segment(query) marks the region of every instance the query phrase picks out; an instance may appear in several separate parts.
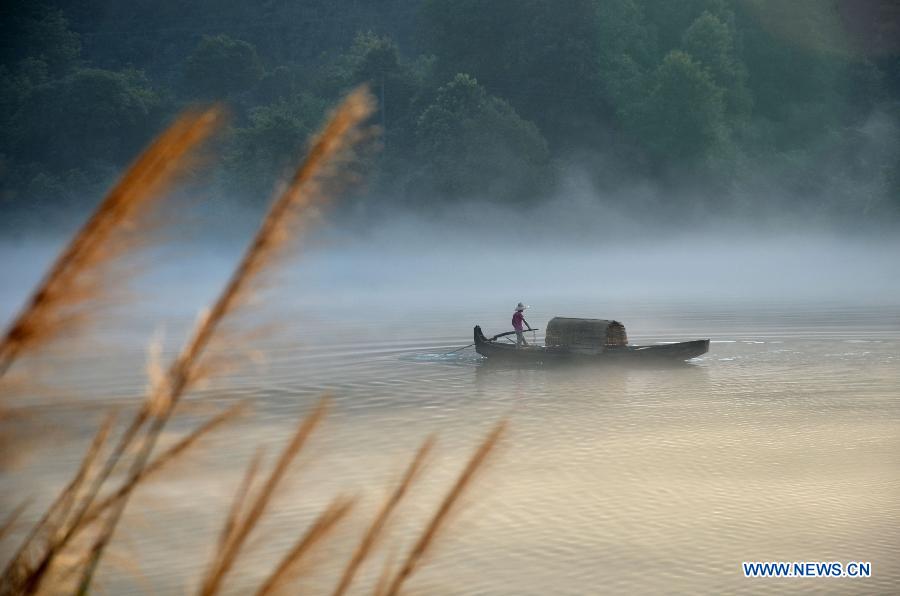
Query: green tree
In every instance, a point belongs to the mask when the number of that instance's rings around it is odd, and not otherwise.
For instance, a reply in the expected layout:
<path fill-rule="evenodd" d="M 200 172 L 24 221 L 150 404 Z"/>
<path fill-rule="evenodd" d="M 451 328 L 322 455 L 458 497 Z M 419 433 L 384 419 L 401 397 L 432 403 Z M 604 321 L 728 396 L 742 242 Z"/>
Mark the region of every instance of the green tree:
<path fill-rule="evenodd" d="M 0 15 L 0 32 L 3 36 L 3 59 L 0 68 L 0 151 L 8 151 L 11 132 L 9 128 L 11 119 L 28 99 L 35 88 L 67 74 L 80 63 L 80 37 L 69 29 L 67 20 L 61 11 L 38 5 L 27 5 L 19 10 Z"/>
<path fill-rule="evenodd" d="M 663 54 L 680 47 L 684 33 L 693 22 L 704 12 L 708 12 L 724 22 L 730 22 L 734 17 L 734 0 L 680 0 L 676 2 L 669 0 L 641 0 L 647 20 L 645 25 L 655 30 L 659 51 Z"/>
<path fill-rule="evenodd" d="M 603 89 L 598 62 L 602 53 L 598 4 L 597 0 L 571 0 L 561 9 L 558 3 L 545 0 L 493 0 L 426 0 L 422 7 L 423 26 L 421 36 L 424 49 L 437 57 L 437 68 L 444 81 L 458 72 L 470 73 L 491 93 L 504 98 L 525 118 L 534 122 L 547 134 L 554 145 L 569 146 L 592 142 L 596 129 L 609 119 L 611 111 L 603 99 Z"/>
<path fill-rule="evenodd" d="M 398 47 L 390 37 L 367 32 L 359 34 L 344 58 L 347 82 L 351 87 L 363 83 L 369 83 L 379 102 L 379 119 L 389 143 L 398 141 L 400 136 L 409 135 L 414 124 L 411 104 L 417 91 L 416 78 L 412 68 L 402 61 Z"/>
<path fill-rule="evenodd" d="M 818 45 L 806 46 L 799 30 L 785 36 L 765 22 L 760 20 L 751 3 L 739 4 L 739 17 L 744 24 L 741 30 L 741 58 L 748 71 L 748 86 L 752 95 L 755 126 L 765 126 L 770 132 L 771 140 L 768 145 L 775 151 L 795 151 L 813 147 L 823 141 L 822 135 L 840 126 L 839 121 L 844 105 L 845 86 L 841 84 L 842 75 L 846 72 L 846 58 L 837 52 L 822 51 Z M 784 3 L 784 11 L 789 15 L 796 10 L 792 3 Z M 786 18 L 784 26 L 796 24 L 792 19 Z M 812 26 L 817 20 L 811 17 L 805 24 Z"/>
<path fill-rule="evenodd" d="M 900 214 L 900 151 L 894 157 L 894 163 L 888 167 L 886 175 L 886 190 L 888 203 L 896 214 Z"/>
<path fill-rule="evenodd" d="M 38 3 L 22 3 L 14 9 L 0 16 L 0 33 L 3 37 L 3 64 L 10 65 L 25 59 L 36 60 L 45 63 L 48 76 L 57 77 L 64 75 L 80 64 L 81 44 L 80 36 L 69 28 L 69 23 L 61 10 L 47 7 Z"/>
<path fill-rule="evenodd" d="M 707 69 L 715 83 L 725 90 L 726 108 L 732 118 L 743 119 L 749 116 L 752 105 L 752 100 L 746 85 L 747 76 L 746 67 L 737 59 L 734 36 L 730 26 L 709 12 L 705 10 L 683 34 L 683 48 L 689 55 Z"/>
<path fill-rule="evenodd" d="M 370 31 L 358 34 L 348 53 L 349 76 L 356 82 L 365 81 L 376 83 L 388 76 L 395 76 L 402 71 L 400 60 L 399 51 L 395 43 L 387 36 L 379 36 Z"/>
<path fill-rule="evenodd" d="M 625 57 L 644 67 L 650 66 L 656 63 L 656 37 L 648 26 L 647 20 L 639 0 L 606 0 L 598 3 L 598 26 L 597 33 L 599 37 L 600 65 L 605 70 L 618 63 Z"/>
<path fill-rule="evenodd" d="M 642 6 L 637 0 L 608 0 L 599 4 L 599 67 L 605 101 L 618 113 L 628 109 L 631 103 L 640 100 L 645 90 L 645 77 L 657 64 L 655 36 L 648 27 Z"/>
<path fill-rule="evenodd" d="M 325 111 L 325 102 L 304 94 L 288 99 L 282 99 L 270 105 L 256 107 L 250 111 L 247 125 L 233 130 L 225 159 L 230 187 L 237 188 L 255 198 L 265 200 L 269 196 L 276 181 L 287 173 L 288 169 L 295 165 Z"/>
<path fill-rule="evenodd" d="M 263 75 L 263 68 L 254 46 L 244 41 L 234 39 L 226 35 L 204 36 L 185 62 L 184 83 L 188 95 L 209 99 L 223 99 L 237 93 L 249 91 L 259 82 Z"/>
<path fill-rule="evenodd" d="M 870 179 L 886 194 L 898 178 L 884 157 L 859 140 L 900 98 L 900 55 L 891 35 L 897 26 L 884 11 L 863 11 L 848 22 L 830 3 L 813 0 L 570 0 L 378 0 L 276 0 L 260 3 L 215 0 L 179 1 L 54 0 L 49 3 L 6 2 L 0 9 L 0 195 L 57 197 L 59 188 L 95 185 L 123 164 L 186 99 L 227 99 L 236 109 L 235 132 L 226 148 L 230 187 L 242 183 L 268 196 L 273 181 L 316 122 L 306 113 L 318 113 L 357 83 L 370 82 L 383 110 L 373 118 L 386 126 L 370 189 L 384 197 L 399 195 L 413 176 L 418 185 L 432 179 L 445 195 L 518 197 L 537 193 L 551 155 L 571 161 L 573 154 L 611 185 L 629 175 L 676 184 L 679 170 L 708 189 L 717 181 L 727 190 L 759 180 L 814 200 L 839 186 L 847 196 Z M 449 84 L 460 71 L 477 78 L 482 95 L 457 110 L 451 109 Z M 95 96 L 81 85 L 93 76 L 99 93 Z M 616 176 L 603 175 L 616 162 Z"/>
<path fill-rule="evenodd" d="M 534 124 L 522 119 L 508 103 L 491 95 L 469 75 L 457 74 L 449 83 L 440 88 L 434 101 L 420 116 L 417 127 L 418 149 L 425 165 L 426 181 L 445 197 L 460 198 L 487 197 L 520 202 L 532 198 L 548 187 L 551 172 L 547 144 Z"/>
<path fill-rule="evenodd" d="M 18 158 L 23 161 L 42 163 L 52 172 L 59 172 L 99 162 L 116 165 L 126 164 L 157 130 L 164 106 L 158 93 L 152 89 L 141 72 L 130 70 L 118 72 L 99 69 L 81 69 L 68 76 L 36 87 L 11 120 L 10 130 Z"/>
<path fill-rule="evenodd" d="M 725 140 L 727 132 L 724 119 L 723 90 L 714 83 L 710 74 L 687 54 L 678 50 L 672 50 L 647 81 L 646 98 L 623 108 L 623 118 L 630 128 L 657 159 L 671 162 L 686 159 L 690 160 L 709 156 L 713 150 Z"/>
<path fill-rule="evenodd" d="M 303 86 L 302 78 L 296 69 L 281 65 L 264 73 L 257 86 L 255 99 L 260 104 L 270 104 L 277 101 L 290 98 L 298 94 Z"/>
<path fill-rule="evenodd" d="M 18 63 L 14 68 L 10 69 L 4 65 L 0 65 L 0 126 L 6 127 L 10 119 L 24 103 L 36 87 L 49 82 L 49 76 L 46 63 L 40 59 L 26 58 Z M 0 143 L 5 143 L 6 139 L 5 134 Z"/>
<path fill-rule="evenodd" d="M 348 89 L 367 82 L 378 101 L 378 111 L 374 116 L 375 121 L 382 126 L 383 149 L 378 158 L 382 170 L 389 169 L 380 177 L 382 181 L 401 178 L 404 170 L 410 170 L 409 158 L 415 153 L 417 117 L 432 101 L 438 85 L 433 83 L 433 58 L 421 55 L 417 60 L 407 60 L 391 37 L 367 32 L 358 34 L 348 49 L 332 59 L 319 70 L 312 86 L 318 96 L 337 98 Z"/>

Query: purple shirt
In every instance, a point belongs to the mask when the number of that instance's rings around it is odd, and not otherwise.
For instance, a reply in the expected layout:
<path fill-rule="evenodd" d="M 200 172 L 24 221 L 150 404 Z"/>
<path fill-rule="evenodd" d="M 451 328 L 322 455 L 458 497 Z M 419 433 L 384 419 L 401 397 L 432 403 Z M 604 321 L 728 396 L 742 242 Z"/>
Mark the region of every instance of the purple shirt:
<path fill-rule="evenodd" d="M 523 327 L 524 315 L 522 311 L 516 311 L 512 318 L 512 325 L 516 331 L 522 331 Z"/>

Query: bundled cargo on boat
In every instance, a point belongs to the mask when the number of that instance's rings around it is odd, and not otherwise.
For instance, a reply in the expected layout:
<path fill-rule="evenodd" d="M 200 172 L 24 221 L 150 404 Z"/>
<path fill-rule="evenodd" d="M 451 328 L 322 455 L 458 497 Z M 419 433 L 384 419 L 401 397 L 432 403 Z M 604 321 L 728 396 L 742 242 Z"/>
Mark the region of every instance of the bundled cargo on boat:
<path fill-rule="evenodd" d="M 610 347 L 619 347 L 626 346 L 628 342 L 627 335 L 624 325 L 617 321 L 611 320 L 563 317 L 553 317 L 546 326 L 545 346 L 552 347 L 561 347 L 589 353 L 598 353 Z"/>

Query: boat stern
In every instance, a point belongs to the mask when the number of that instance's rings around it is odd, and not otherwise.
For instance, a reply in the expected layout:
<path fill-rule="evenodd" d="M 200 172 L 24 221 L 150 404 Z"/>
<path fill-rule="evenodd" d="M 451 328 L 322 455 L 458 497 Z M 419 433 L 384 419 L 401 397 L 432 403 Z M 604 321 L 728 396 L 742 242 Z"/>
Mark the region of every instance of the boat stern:
<path fill-rule="evenodd" d="M 474 328 L 473 336 L 476 352 L 482 356 L 486 356 L 483 350 L 488 342 L 487 338 L 484 335 L 480 326 L 476 325 Z"/>
<path fill-rule="evenodd" d="M 703 339 L 685 342 L 685 361 L 705 354 L 709 351 L 710 343 L 710 339 Z"/>

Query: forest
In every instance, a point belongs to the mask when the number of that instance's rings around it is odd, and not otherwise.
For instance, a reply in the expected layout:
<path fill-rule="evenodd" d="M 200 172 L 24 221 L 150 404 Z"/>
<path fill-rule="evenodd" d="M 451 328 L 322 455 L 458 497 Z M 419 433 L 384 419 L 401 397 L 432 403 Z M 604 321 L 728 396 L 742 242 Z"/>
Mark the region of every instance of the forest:
<path fill-rule="evenodd" d="M 900 220 L 900 7 L 889 0 L 682 0 L 372 0 L 267 0 L 259 3 L 228 0 L 57 0 L 3 3 L 1 22 L 3 54 L 0 68 L 0 204 L 7 226 L 94 204 L 119 173 L 157 133 L 188 105 L 223 100 L 231 111 L 230 126 L 220 140 L 222 157 L 210 183 L 217 193 L 243 202 L 267 202 L 277 179 L 300 154 L 329 106 L 357 84 L 368 82 L 380 103 L 375 118 L 382 129 L 381 151 L 374 157 L 365 196 L 367 205 L 424 211 L 464 202 L 487 202 L 524 208 L 559 197 L 572 177 L 587 180 L 594 198 L 644 218 L 675 212 L 753 216 L 774 211 L 809 218 L 883 222 Z"/>

